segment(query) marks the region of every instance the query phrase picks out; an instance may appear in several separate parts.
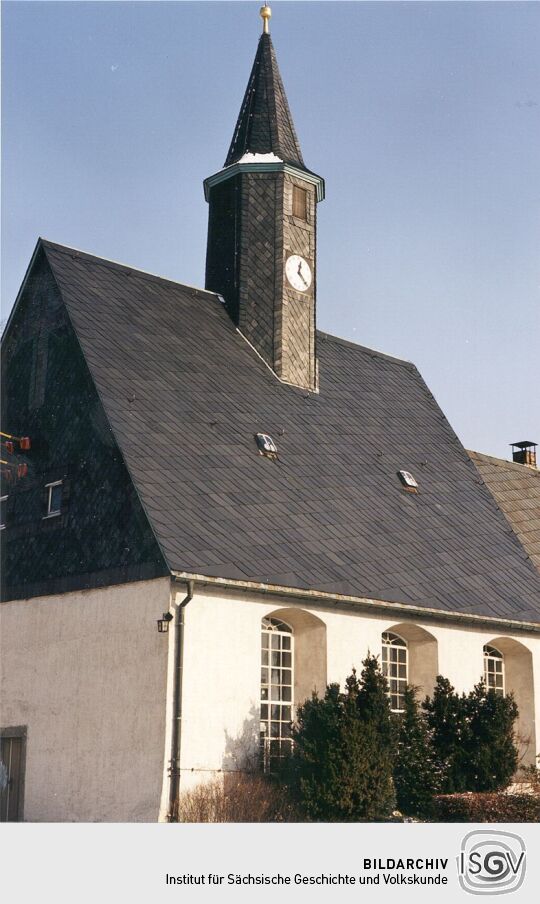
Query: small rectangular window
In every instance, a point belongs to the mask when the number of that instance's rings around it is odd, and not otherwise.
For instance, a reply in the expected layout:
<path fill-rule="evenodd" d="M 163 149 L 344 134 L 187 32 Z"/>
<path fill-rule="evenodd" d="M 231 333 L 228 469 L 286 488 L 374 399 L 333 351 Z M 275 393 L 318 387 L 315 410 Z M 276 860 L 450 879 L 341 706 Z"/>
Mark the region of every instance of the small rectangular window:
<path fill-rule="evenodd" d="M 307 191 L 293 184 L 292 204 L 293 208 L 293 216 L 306 221 L 307 219 Z"/>
<path fill-rule="evenodd" d="M 6 526 L 7 512 L 7 505 L 8 495 L 0 496 L 0 530 L 4 530 Z"/>
<path fill-rule="evenodd" d="M 62 481 L 58 481 L 46 484 L 45 488 L 47 493 L 46 500 L 47 500 L 46 505 L 47 505 L 45 517 L 50 517 L 62 514 L 61 513 L 62 497 Z"/>

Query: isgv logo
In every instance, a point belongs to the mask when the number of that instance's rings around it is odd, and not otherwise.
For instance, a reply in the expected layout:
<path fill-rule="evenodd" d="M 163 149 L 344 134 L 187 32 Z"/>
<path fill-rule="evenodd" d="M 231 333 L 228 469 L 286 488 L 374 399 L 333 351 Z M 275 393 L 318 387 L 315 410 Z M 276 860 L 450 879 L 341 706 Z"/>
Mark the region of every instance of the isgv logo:
<path fill-rule="evenodd" d="M 526 851 L 524 842 L 519 836 L 511 833 L 485 830 L 471 831 L 463 840 L 457 861 L 460 886 L 467 892 L 473 894 L 503 894 L 513 892 L 521 886 L 524 880 L 526 865 Z"/>

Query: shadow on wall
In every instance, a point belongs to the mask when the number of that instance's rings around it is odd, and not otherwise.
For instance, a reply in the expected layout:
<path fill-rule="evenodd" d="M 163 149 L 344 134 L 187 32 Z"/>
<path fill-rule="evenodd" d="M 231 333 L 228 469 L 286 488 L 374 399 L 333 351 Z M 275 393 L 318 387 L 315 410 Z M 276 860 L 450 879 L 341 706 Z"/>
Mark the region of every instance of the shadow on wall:
<path fill-rule="evenodd" d="M 225 729 L 225 745 L 222 766 L 223 772 L 254 772 L 260 769 L 260 756 L 259 752 L 260 736 L 260 712 L 258 706 L 253 705 L 243 722 L 242 729 L 238 735 L 233 737 Z"/>
<path fill-rule="evenodd" d="M 281 608 L 268 612 L 266 617 L 283 621 L 291 626 L 294 639 L 294 689 L 293 700 L 295 707 L 310 698 L 314 690 L 323 696 L 327 683 L 327 633 L 326 624 L 319 618 L 306 610 L 294 608 Z"/>
<path fill-rule="evenodd" d="M 419 697 L 432 694 L 437 676 L 439 672 L 438 665 L 438 648 L 436 638 L 426 630 L 414 624 L 406 623 L 399 623 L 386 628 L 387 632 L 395 634 L 402 638 L 406 643 L 408 652 L 408 683 L 417 688 Z"/>
<path fill-rule="evenodd" d="M 505 693 L 513 693 L 519 712 L 516 728 L 516 734 L 518 743 L 520 764 L 525 766 L 534 764 L 537 750 L 537 741 L 535 733 L 535 707 L 532 652 L 516 639 L 498 636 L 488 641 L 488 646 L 495 647 L 504 657 Z"/>

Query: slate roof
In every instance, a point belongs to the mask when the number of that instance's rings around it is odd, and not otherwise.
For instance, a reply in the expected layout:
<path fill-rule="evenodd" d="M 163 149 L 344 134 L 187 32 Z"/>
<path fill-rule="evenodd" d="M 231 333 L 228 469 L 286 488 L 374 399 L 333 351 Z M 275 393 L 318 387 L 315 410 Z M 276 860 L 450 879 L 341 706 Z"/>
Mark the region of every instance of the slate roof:
<path fill-rule="evenodd" d="M 540 573 L 540 471 L 524 465 L 504 460 L 476 452 L 470 451 L 470 455 L 487 486 Z"/>
<path fill-rule="evenodd" d="M 270 35 L 263 33 L 260 38 L 254 62 L 226 161 L 225 166 L 235 163 L 247 152 L 261 154 L 272 152 L 287 163 L 304 168 L 303 159 L 277 62 Z"/>
<path fill-rule="evenodd" d="M 368 597 L 445 610 L 530 621 L 540 616 L 540 579 L 414 365 L 319 332 L 320 394 L 313 394 L 280 382 L 236 330 L 217 296 L 47 242 L 42 243 L 119 445 L 170 570 Z M 267 431 L 279 445 L 278 462 L 257 455 L 254 433 Z M 419 494 L 405 493 L 395 472 L 408 469 L 419 480 Z"/>

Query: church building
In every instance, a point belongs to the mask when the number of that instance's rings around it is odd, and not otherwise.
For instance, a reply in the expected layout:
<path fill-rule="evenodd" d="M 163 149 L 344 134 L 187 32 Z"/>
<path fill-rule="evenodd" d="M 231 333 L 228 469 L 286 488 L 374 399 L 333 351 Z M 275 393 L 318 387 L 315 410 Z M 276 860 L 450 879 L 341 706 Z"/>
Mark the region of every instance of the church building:
<path fill-rule="evenodd" d="M 2 792 L 1 819 L 36 821 L 167 821 L 179 793 L 224 772 L 271 765 L 288 750 L 295 707 L 330 682 L 342 682 L 369 652 L 377 654 L 388 679 L 392 710 L 401 711 L 406 682 L 429 694 L 439 673 L 466 692 L 483 677 L 495 693 L 514 693 L 519 709 L 518 735 L 524 763 L 533 763 L 540 742 L 540 572 L 413 364 L 317 330 L 317 210 L 325 195 L 325 182 L 305 164 L 268 30 L 269 7 L 262 7 L 264 26 L 225 164 L 203 182 L 209 217 L 205 288 L 194 288 L 39 238 L 3 338 L 2 498 L 3 598 L 0 613 L 2 659 L 0 731 L 7 781 Z"/>

